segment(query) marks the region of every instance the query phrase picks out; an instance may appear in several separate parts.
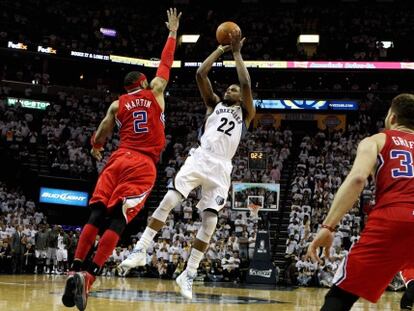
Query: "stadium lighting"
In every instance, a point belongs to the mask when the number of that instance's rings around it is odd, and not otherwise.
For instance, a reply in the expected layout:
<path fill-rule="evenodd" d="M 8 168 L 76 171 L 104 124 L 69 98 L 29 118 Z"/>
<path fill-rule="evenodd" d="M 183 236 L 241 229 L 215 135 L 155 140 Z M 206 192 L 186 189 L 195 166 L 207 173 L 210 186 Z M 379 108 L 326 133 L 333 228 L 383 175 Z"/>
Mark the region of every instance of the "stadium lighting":
<path fill-rule="evenodd" d="M 184 43 L 196 43 L 198 40 L 200 36 L 201 35 L 195 34 L 191 35 L 182 35 L 181 38 L 181 42 Z"/>
<path fill-rule="evenodd" d="M 377 41 L 376 44 L 379 49 L 380 47 L 386 49 L 393 48 L 394 46 L 394 45 L 393 41 Z"/>
<path fill-rule="evenodd" d="M 105 28 L 102 27 L 101 26 L 100 31 L 104 36 L 115 37 L 117 36 L 117 31 L 115 29 Z"/>
<path fill-rule="evenodd" d="M 308 44 L 311 43 L 315 44 L 319 43 L 319 35 L 317 34 L 300 34 L 298 38 L 298 43 L 304 43 Z"/>

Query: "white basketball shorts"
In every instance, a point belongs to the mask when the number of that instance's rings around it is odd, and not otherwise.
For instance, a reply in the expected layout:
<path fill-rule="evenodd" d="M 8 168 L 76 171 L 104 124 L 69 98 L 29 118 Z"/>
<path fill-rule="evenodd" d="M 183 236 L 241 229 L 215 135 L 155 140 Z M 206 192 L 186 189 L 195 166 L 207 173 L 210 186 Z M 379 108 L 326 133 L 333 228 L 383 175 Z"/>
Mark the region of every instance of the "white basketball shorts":
<path fill-rule="evenodd" d="M 191 151 L 185 162 L 176 175 L 173 184 L 174 188 L 186 198 L 193 189 L 199 186 L 202 186 L 201 199 L 196 207 L 201 211 L 208 209 L 212 209 L 218 212 L 224 207 L 231 184 L 231 179 L 232 165 L 231 160 L 220 157 L 214 154 L 210 153 L 200 147 Z"/>
<path fill-rule="evenodd" d="M 35 250 L 35 257 L 38 258 L 46 259 L 47 257 L 47 250 Z"/>
<path fill-rule="evenodd" d="M 65 261 L 69 260 L 68 259 L 68 253 L 67 249 L 58 249 L 56 253 L 56 257 L 58 262 Z"/>

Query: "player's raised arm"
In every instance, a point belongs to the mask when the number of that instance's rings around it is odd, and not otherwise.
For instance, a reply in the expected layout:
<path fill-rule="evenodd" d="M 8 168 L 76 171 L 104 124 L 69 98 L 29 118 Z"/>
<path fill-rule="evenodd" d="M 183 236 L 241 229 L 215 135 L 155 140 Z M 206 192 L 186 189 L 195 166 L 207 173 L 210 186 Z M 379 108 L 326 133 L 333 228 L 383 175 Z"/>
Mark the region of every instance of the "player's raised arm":
<path fill-rule="evenodd" d="M 215 61 L 224 53 L 230 50 L 230 46 L 228 45 L 223 46 L 219 45 L 216 50 L 215 50 L 206 58 L 198 69 L 196 73 L 196 79 L 199 90 L 204 102 L 208 109 L 207 113 L 211 112 L 212 110 L 220 100 L 219 96 L 214 93 L 211 83 L 208 77 L 208 74 L 212 67 Z"/>
<path fill-rule="evenodd" d="M 118 111 L 119 105 L 118 99 L 112 103 L 108 109 L 107 114 L 101 122 L 97 130 L 91 138 L 91 143 L 92 147 L 91 154 L 94 158 L 100 161 L 102 158 L 101 151 L 103 151 L 106 139 L 112 132 L 115 125 L 115 118 Z"/>
<path fill-rule="evenodd" d="M 251 88 L 251 82 L 249 73 L 246 67 L 241 54 L 241 49 L 246 38 L 241 39 L 241 33 L 239 29 L 235 29 L 229 34 L 230 38 L 230 45 L 233 53 L 233 57 L 235 61 L 241 91 L 243 106 L 246 109 L 247 113 L 245 120 L 247 127 L 249 127 L 251 121 L 254 117 L 256 113 L 256 110 L 253 102 L 253 98 Z"/>
<path fill-rule="evenodd" d="M 359 143 L 356 156 L 354 163 L 350 172 L 336 193 L 328 214 L 324 221 L 323 226 L 309 247 L 307 254 L 314 262 L 319 261 L 317 251 L 320 246 L 324 248 L 325 257 L 329 257 L 329 252 L 333 239 L 333 231 L 343 217 L 354 205 L 358 199 L 365 185 L 367 179 L 375 167 L 378 154 L 385 140 L 385 134 L 378 134 L 364 139 Z"/>
<path fill-rule="evenodd" d="M 181 16 L 181 12 L 177 13 L 177 8 L 170 8 L 167 12 L 168 22 L 166 22 L 166 25 L 169 30 L 169 35 L 166 43 L 162 52 L 161 57 L 160 63 L 156 73 L 156 77 L 151 81 L 150 86 L 158 102 L 164 111 L 164 99 L 163 94 L 168 82 L 170 74 L 170 70 L 172 66 L 174 60 L 174 56 L 176 45 L 176 41 L 177 31 L 179 27 L 179 21 Z"/>

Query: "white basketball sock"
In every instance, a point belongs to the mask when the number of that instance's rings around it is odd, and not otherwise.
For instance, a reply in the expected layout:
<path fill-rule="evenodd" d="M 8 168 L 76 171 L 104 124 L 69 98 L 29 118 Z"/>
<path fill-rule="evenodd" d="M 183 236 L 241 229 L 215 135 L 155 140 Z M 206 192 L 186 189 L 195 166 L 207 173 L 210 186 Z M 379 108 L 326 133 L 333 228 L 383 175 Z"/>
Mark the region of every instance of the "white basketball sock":
<path fill-rule="evenodd" d="M 146 250 L 148 250 L 147 249 L 157 233 L 157 231 L 156 231 L 151 228 L 147 226 L 143 234 L 140 239 L 137 243 L 134 249 L 138 249 L 140 248 Z"/>
<path fill-rule="evenodd" d="M 192 248 L 190 256 L 188 260 L 187 265 L 186 271 L 191 275 L 189 276 L 196 276 L 199 265 L 204 255 L 204 253 L 194 248 Z"/>
<path fill-rule="evenodd" d="M 165 223 L 166 220 L 171 210 L 178 204 L 183 201 L 183 197 L 178 192 L 173 190 L 169 190 L 161 202 L 158 208 L 154 212 L 151 217 L 161 222 Z M 147 226 L 142 236 L 136 245 L 134 249 L 142 248 L 145 250 L 147 249 L 157 233 L 158 232 Z"/>

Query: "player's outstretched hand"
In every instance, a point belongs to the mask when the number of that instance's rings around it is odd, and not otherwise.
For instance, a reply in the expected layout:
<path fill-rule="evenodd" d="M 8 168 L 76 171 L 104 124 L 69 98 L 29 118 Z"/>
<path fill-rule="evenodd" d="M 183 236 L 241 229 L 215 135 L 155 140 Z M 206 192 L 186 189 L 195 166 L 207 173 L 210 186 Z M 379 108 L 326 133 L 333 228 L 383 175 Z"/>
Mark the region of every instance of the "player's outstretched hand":
<path fill-rule="evenodd" d="M 323 247 L 324 254 L 326 259 L 329 259 L 330 255 L 330 250 L 333 240 L 333 233 L 328 230 L 329 229 L 323 228 L 317 233 L 317 234 L 315 238 L 309 246 L 307 251 L 307 255 L 306 256 L 311 259 L 314 263 L 320 263 L 322 262 L 318 255 L 319 247 Z"/>
<path fill-rule="evenodd" d="M 246 39 L 247 38 L 241 38 L 241 34 L 240 30 L 236 29 L 234 29 L 230 34 L 229 32 L 230 42 L 230 46 L 232 51 L 235 52 L 240 52 Z"/>
<path fill-rule="evenodd" d="M 221 49 L 223 53 L 225 53 L 231 50 L 231 46 L 229 45 L 219 45 L 218 49 L 219 47 L 220 51 Z"/>
<path fill-rule="evenodd" d="M 181 12 L 177 14 L 177 9 L 175 8 L 170 8 L 167 12 L 168 21 L 166 23 L 167 28 L 171 31 L 177 31 L 179 27 L 179 21 L 182 14 Z"/>
<path fill-rule="evenodd" d="M 93 148 L 91 150 L 91 154 L 96 160 L 101 161 L 102 159 L 102 153 L 101 153 L 104 149 L 105 148 L 101 148 L 97 149 Z"/>

